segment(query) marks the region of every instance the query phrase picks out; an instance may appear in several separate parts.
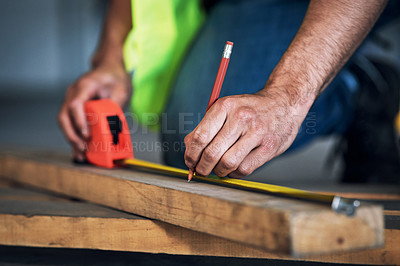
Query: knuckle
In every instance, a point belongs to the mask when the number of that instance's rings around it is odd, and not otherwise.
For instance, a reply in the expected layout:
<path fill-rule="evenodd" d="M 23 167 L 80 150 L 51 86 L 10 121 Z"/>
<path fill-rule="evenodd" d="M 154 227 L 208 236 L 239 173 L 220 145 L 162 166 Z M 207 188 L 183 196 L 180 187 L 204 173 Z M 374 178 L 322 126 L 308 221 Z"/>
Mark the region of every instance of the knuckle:
<path fill-rule="evenodd" d="M 190 138 L 191 134 L 187 134 L 189 135 L 186 135 L 184 139 L 184 143 L 186 147 L 190 144 Z"/>
<path fill-rule="evenodd" d="M 228 170 L 234 170 L 236 169 L 238 165 L 237 164 L 237 160 L 233 157 L 231 157 L 223 156 L 221 160 L 220 159 L 220 164 L 223 169 Z"/>
<path fill-rule="evenodd" d="M 192 141 L 197 144 L 206 144 L 207 142 L 207 138 L 208 140 L 207 134 L 203 133 L 204 132 L 195 131 L 193 134 Z"/>
<path fill-rule="evenodd" d="M 272 136 L 268 136 L 263 139 L 261 144 L 259 148 L 261 153 L 262 154 L 266 157 L 269 158 L 274 153 L 277 146 L 278 146 L 278 142 L 276 138 Z"/>
<path fill-rule="evenodd" d="M 230 110 L 230 109 L 232 105 L 232 98 L 228 97 L 224 97 L 219 99 L 218 99 L 216 103 L 217 106 L 222 109 L 226 110 Z"/>
<path fill-rule="evenodd" d="M 245 176 L 250 175 L 253 171 L 249 165 L 241 164 L 243 165 L 240 165 L 236 171 L 237 174 L 241 176 Z"/>
<path fill-rule="evenodd" d="M 241 107 L 236 111 L 236 115 L 235 115 L 237 119 L 238 120 L 242 122 L 247 122 L 253 120 L 255 116 L 255 112 L 251 108 L 245 107 Z"/>
<path fill-rule="evenodd" d="M 186 153 L 185 155 L 185 159 L 189 164 L 194 165 L 196 161 L 193 155 Z"/>
<path fill-rule="evenodd" d="M 217 148 L 213 145 L 206 148 L 203 153 L 204 159 L 208 162 L 213 162 L 218 160 L 219 158 L 219 153 Z"/>
<path fill-rule="evenodd" d="M 74 110 L 78 108 L 82 105 L 82 101 L 80 99 L 76 98 L 74 99 L 70 102 L 68 106 L 69 108 L 69 110 Z"/>
<path fill-rule="evenodd" d="M 277 146 L 277 142 L 278 142 L 277 138 L 274 136 L 269 136 L 265 137 L 262 141 L 261 146 L 269 149 L 270 150 Z"/>
<path fill-rule="evenodd" d="M 81 78 L 77 81 L 77 82 L 75 87 L 79 89 L 83 89 L 91 87 L 93 83 L 92 79 L 86 76 L 85 76 Z"/>

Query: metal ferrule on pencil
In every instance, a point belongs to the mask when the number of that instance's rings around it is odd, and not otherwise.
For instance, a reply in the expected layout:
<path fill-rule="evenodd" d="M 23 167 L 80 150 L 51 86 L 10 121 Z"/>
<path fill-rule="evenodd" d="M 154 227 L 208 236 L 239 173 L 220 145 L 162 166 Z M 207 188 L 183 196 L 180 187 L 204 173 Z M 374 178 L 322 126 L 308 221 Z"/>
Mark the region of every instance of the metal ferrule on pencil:
<path fill-rule="evenodd" d="M 226 44 L 223 52 L 223 58 L 225 58 L 229 59 L 232 52 L 232 48 L 233 46 L 229 44 Z"/>

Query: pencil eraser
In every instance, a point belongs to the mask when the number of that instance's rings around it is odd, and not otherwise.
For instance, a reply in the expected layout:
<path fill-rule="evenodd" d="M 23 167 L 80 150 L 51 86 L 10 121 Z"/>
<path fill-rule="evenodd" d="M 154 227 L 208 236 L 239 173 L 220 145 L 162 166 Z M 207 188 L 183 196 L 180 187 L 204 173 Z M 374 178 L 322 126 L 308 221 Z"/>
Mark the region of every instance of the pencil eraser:
<path fill-rule="evenodd" d="M 232 45 L 233 47 L 233 42 L 227 41 L 227 45 Z"/>

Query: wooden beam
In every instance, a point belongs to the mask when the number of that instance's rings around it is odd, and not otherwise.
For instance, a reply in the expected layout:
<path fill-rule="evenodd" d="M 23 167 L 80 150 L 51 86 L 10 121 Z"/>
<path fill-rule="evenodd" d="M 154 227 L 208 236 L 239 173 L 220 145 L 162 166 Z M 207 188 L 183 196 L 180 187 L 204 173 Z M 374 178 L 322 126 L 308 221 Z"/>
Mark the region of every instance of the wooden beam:
<path fill-rule="evenodd" d="M 7 152 L 0 155 L 0 176 L 11 177 L 20 182 L 118 209 L 194 230 L 261 248 L 270 251 L 289 254 L 296 256 L 378 247 L 383 245 L 384 235 L 382 207 L 364 203 L 358 210 L 356 216 L 350 217 L 334 213 L 329 206 L 308 202 L 283 198 L 196 182 L 188 183 L 181 178 L 171 177 L 124 169 L 107 170 L 88 166 L 73 166 L 67 157 L 55 154 L 34 152 L 30 153 Z"/>
<path fill-rule="evenodd" d="M 165 223 L 111 209 L 90 203 L 69 200 L 61 198 L 57 200 L 52 196 L 19 188 L 0 188 L 0 244 L 8 245 L 47 247 L 78 248 L 159 253 L 194 255 L 229 256 L 234 256 L 238 251 L 251 257 L 257 257 L 263 254 L 263 251 L 241 244 Z"/>
<path fill-rule="evenodd" d="M 0 245 L 6 245 L 96 249 L 122 251 L 192 255 L 221 256 L 274 259 L 291 260 L 292 258 L 269 253 L 262 250 L 206 234 L 201 233 L 165 223 L 130 214 L 94 204 L 51 195 L 26 188 L 14 187 L 10 184 L 0 180 Z M 396 229 L 385 229 L 386 246 L 380 249 L 344 253 L 326 256 L 315 256 L 307 258 L 306 261 L 341 263 L 374 264 L 400 264 L 400 230 Z M 384 214 L 393 215 L 399 215 L 397 210 L 387 210 Z M 400 229 L 400 218 L 397 223 Z"/>

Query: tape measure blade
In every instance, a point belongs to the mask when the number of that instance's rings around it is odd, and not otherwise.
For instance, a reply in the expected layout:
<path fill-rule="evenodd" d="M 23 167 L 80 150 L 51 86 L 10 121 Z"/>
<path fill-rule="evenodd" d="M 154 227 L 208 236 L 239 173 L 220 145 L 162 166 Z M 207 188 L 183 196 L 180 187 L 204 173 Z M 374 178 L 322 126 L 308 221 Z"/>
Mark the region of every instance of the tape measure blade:
<path fill-rule="evenodd" d="M 224 177 L 212 176 L 205 177 L 199 176 L 195 174 L 194 178 L 205 181 L 238 187 L 253 190 L 286 196 L 311 200 L 321 201 L 322 202 L 331 203 L 335 195 L 327 195 L 315 193 L 298 189 L 269 184 L 237 179 Z M 158 171 L 165 173 L 177 175 L 182 176 L 188 176 L 188 170 L 172 167 L 150 162 L 137 159 L 125 159 L 120 162 L 124 165 L 134 166 Z"/>

